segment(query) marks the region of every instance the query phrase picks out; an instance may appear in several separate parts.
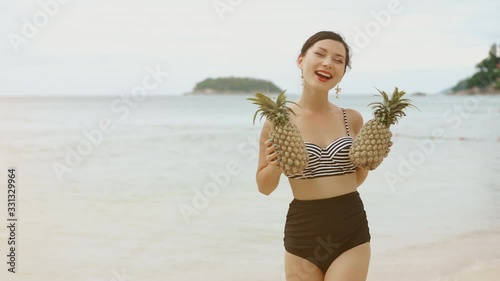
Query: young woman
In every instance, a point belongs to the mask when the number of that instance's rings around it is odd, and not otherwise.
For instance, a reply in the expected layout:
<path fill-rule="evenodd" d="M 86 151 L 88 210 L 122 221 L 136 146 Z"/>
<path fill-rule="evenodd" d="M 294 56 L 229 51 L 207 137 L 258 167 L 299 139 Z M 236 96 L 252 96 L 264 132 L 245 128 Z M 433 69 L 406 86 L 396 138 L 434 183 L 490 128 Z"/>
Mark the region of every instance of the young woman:
<path fill-rule="evenodd" d="M 365 210 L 357 189 L 367 177 L 368 171 L 353 165 L 348 156 L 349 149 L 363 124 L 363 119 L 360 113 L 353 109 L 340 107 L 329 101 L 329 91 L 336 86 L 337 94 L 340 90 L 338 85 L 350 64 L 349 47 L 339 34 L 327 31 L 322 31 L 315 34 L 305 42 L 297 59 L 297 64 L 303 80 L 303 88 L 301 96 L 296 102 L 299 106 L 289 104 L 295 113 L 290 120 L 298 127 L 305 142 L 309 157 L 308 168 L 300 175 L 293 175 L 288 177 L 294 198 L 289 207 L 284 232 L 285 262 L 285 272 L 287 281 L 307 280 L 312 281 L 365 281 L 368 273 L 370 254 L 370 234 Z M 260 138 L 260 149 L 256 179 L 260 193 L 270 195 L 277 187 L 281 174 L 277 164 L 280 158 L 269 138 L 272 123 L 265 121 Z"/>

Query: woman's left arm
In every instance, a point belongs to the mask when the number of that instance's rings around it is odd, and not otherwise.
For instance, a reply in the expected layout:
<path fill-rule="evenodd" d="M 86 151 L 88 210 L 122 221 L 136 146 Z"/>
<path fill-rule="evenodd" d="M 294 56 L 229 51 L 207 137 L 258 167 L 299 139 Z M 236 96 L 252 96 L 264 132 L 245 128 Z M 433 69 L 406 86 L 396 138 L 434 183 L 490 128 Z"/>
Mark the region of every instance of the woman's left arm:
<path fill-rule="evenodd" d="M 357 187 L 358 187 L 364 182 L 367 177 L 369 170 L 364 169 L 359 167 L 356 168 L 356 173 Z"/>

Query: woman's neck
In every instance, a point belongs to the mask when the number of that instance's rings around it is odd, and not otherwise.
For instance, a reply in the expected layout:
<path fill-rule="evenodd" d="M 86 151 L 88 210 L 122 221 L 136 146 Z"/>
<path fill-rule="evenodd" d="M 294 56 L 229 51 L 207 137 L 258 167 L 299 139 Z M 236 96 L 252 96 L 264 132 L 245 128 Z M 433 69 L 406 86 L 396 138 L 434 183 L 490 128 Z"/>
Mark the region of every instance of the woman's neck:
<path fill-rule="evenodd" d="M 297 103 L 298 103 L 303 111 L 323 112 L 331 110 L 331 105 L 328 99 L 328 91 L 320 91 L 313 89 L 307 88 L 309 87 L 304 86 L 302 93 Z"/>

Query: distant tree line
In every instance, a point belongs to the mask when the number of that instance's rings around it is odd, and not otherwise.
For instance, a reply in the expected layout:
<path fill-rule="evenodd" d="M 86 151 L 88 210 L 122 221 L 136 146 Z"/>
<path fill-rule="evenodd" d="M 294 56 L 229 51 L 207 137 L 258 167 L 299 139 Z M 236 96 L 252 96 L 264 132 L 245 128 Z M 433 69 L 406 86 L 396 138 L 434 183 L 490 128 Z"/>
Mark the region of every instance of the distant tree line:
<path fill-rule="evenodd" d="M 496 89 L 500 90 L 500 58 L 499 54 L 500 52 L 497 48 L 496 44 L 493 44 L 490 49 L 488 57 L 484 59 L 479 63 L 475 66 L 478 70 L 472 77 L 459 81 L 457 85 L 451 89 L 454 91 L 457 91 L 474 88 L 474 87 L 483 88 L 493 85 Z"/>
<path fill-rule="evenodd" d="M 223 78 L 217 78 L 215 79 L 209 78 L 196 84 L 194 91 L 211 90 L 223 92 L 254 92 L 258 91 L 274 93 L 283 91 L 271 82 L 264 80 L 248 78 L 228 77 Z"/>

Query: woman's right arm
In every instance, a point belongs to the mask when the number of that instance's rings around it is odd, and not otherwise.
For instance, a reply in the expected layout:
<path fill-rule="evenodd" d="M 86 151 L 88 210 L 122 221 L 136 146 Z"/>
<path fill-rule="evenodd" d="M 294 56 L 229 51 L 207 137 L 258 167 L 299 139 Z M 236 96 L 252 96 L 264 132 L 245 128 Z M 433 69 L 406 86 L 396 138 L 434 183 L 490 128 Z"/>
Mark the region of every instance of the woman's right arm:
<path fill-rule="evenodd" d="M 275 190 L 279 183 L 281 172 L 278 166 L 278 160 L 279 156 L 276 152 L 272 142 L 270 141 L 269 137 L 269 133 L 271 130 L 271 124 L 267 119 L 263 126 L 260 137 L 259 144 L 259 155 L 257 172 L 256 177 L 259 192 L 260 192 L 266 195 L 270 194 Z"/>

